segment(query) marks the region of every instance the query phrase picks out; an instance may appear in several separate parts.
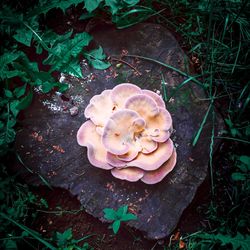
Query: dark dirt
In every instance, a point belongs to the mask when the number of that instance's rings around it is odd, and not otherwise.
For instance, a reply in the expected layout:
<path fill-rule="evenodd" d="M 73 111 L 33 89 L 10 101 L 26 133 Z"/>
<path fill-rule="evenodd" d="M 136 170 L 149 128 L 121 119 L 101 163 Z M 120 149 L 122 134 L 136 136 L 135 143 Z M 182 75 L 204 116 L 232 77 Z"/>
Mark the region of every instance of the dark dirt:
<path fill-rule="evenodd" d="M 38 213 L 37 219 L 36 219 L 31 227 L 46 237 L 51 237 L 52 232 L 58 231 L 62 232 L 71 227 L 75 239 L 83 237 L 87 235 L 93 235 L 86 241 L 95 249 L 106 250 L 146 250 L 157 249 L 161 250 L 165 247 L 169 245 L 170 236 L 158 241 L 147 240 L 140 231 L 132 229 L 123 223 L 117 235 L 113 234 L 112 230 L 108 228 L 110 224 L 100 222 L 99 220 L 88 214 L 81 207 L 79 200 L 73 196 L 65 189 L 57 188 L 52 191 L 46 187 L 40 186 L 32 189 L 40 198 L 44 198 L 48 203 L 49 209 Z M 209 178 L 206 178 L 202 185 L 198 189 L 193 201 L 185 211 L 184 211 L 176 228 L 172 235 L 176 235 L 180 233 L 180 236 L 197 231 L 208 226 L 203 214 L 203 211 L 209 201 Z M 171 243 L 173 245 L 178 245 L 180 241 L 176 240 Z"/>

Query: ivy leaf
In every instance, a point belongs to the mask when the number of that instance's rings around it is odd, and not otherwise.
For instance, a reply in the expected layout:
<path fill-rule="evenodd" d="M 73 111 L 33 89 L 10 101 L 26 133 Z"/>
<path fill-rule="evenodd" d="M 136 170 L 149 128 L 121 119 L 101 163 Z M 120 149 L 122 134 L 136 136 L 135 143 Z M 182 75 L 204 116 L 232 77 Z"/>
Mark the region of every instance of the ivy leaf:
<path fill-rule="evenodd" d="M 93 67 L 97 69 L 102 70 L 106 69 L 112 65 L 108 62 L 101 61 L 103 60 L 107 57 L 106 56 L 103 52 L 103 50 L 101 46 L 99 48 L 91 51 L 87 53 L 84 53 L 85 57 L 87 58 L 89 62 Z"/>
<path fill-rule="evenodd" d="M 30 47 L 33 34 L 33 32 L 31 30 L 27 29 L 19 29 L 17 30 L 15 35 L 13 35 L 14 39 L 20 43 L 21 43 L 29 47 Z"/>
<path fill-rule="evenodd" d="M 96 9 L 103 0 L 85 0 L 85 5 L 84 7 L 88 10 L 86 11 L 91 12 Z"/>
<path fill-rule="evenodd" d="M 120 223 L 121 224 L 120 220 L 117 220 L 113 222 L 112 227 L 114 234 L 118 234 L 117 233 L 120 227 Z"/>
<path fill-rule="evenodd" d="M 14 89 L 14 92 L 13 92 L 16 97 L 19 98 L 25 94 L 27 84 L 25 84 L 21 86 Z"/>

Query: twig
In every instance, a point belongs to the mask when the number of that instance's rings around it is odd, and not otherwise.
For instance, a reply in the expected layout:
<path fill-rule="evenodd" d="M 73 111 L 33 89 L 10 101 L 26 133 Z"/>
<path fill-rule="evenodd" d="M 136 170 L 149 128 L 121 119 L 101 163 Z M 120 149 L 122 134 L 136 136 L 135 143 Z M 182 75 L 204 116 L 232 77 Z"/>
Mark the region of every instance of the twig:
<path fill-rule="evenodd" d="M 135 71 L 141 76 L 142 74 L 138 71 L 136 67 L 135 67 L 126 61 L 123 60 L 118 58 L 111 57 L 111 60 L 116 61 L 123 63 L 127 65 L 133 69 Z"/>

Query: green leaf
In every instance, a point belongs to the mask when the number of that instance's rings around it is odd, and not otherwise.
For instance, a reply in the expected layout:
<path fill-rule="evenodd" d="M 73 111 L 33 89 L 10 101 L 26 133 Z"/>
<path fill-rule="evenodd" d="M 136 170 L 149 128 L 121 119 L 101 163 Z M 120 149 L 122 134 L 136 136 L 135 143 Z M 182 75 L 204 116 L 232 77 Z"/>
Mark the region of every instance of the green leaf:
<path fill-rule="evenodd" d="M 10 105 L 10 109 L 15 117 L 16 117 L 19 112 L 18 105 L 21 103 L 17 100 L 15 100 L 11 102 Z"/>
<path fill-rule="evenodd" d="M 11 127 L 15 126 L 16 122 L 16 119 L 9 119 L 7 123 L 7 127 L 9 128 L 13 128 Z"/>
<path fill-rule="evenodd" d="M 68 228 L 68 229 L 64 231 L 63 236 L 66 240 L 69 240 L 73 237 L 72 233 L 72 229 L 70 228 Z"/>
<path fill-rule="evenodd" d="M 74 57 L 78 56 L 81 51 L 82 51 L 83 47 L 88 46 L 91 40 L 92 40 L 92 36 L 85 32 L 77 34 L 76 34 L 74 38 L 71 40 L 69 50 L 67 53 L 68 55 L 69 53 Z"/>
<path fill-rule="evenodd" d="M 235 181 L 242 181 L 246 180 L 246 175 L 242 173 L 240 173 L 236 172 L 238 173 L 233 173 L 232 175 L 232 179 Z"/>
<path fill-rule="evenodd" d="M 250 166 L 250 157 L 245 155 L 243 155 L 239 157 L 239 159 L 240 161 L 248 166 Z"/>
<path fill-rule="evenodd" d="M 109 6 L 111 10 L 111 12 L 113 15 L 116 14 L 119 9 L 119 4 L 117 0 L 105 0 L 106 6 Z"/>
<path fill-rule="evenodd" d="M 90 57 L 94 57 L 93 58 L 102 60 L 106 58 L 106 56 L 103 52 L 103 50 L 101 46 L 98 47 L 100 48 L 90 51 L 89 53 L 88 51 L 88 56 Z"/>
<path fill-rule="evenodd" d="M 69 64 L 64 64 L 66 65 L 61 66 L 61 72 L 70 74 L 71 75 L 77 77 L 83 78 L 82 71 L 82 69 L 80 65 L 76 60 L 72 60 Z"/>
<path fill-rule="evenodd" d="M 124 2 L 131 6 L 136 5 L 138 3 L 139 3 L 140 0 L 123 0 Z"/>
<path fill-rule="evenodd" d="M 70 228 L 68 229 L 62 233 L 58 232 L 56 232 L 56 238 L 58 242 L 58 246 L 61 247 L 62 247 L 67 244 L 67 243 L 72 237 L 72 229 Z"/>
<path fill-rule="evenodd" d="M 108 68 L 112 65 L 108 62 L 105 62 L 98 60 L 91 60 L 91 63 L 95 69 L 103 70 Z"/>
<path fill-rule="evenodd" d="M 14 141 L 16 133 L 14 129 L 12 128 L 8 129 L 7 129 L 5 137 L 5 141 L 6 143 L 10 143 Z"/>
<path fill-rule="evenodd" d="M 9 240 L 5 240 L 4 243 L 4 249 L 8 250 L 13 249 L 11 250 L 18 249 L 16 242 L 14 240 L 8 239 Z"/>
<path fill-rule="evenodd" d="M 18 103 L 17 109 L 21 110 L 25 109 L 31 104 L 33 97 L 33 93 L 31 90 L 26 96 L 21 99 L 19 105 Z"/>
<path fill-rule="evenodd" d="M 108 62 L 101 61 L 106 58 L 106 56 L 103 52 L 103 50 L 101 46 L 99 48 L 91 51 L 87 53 L 84 53 L 85 57 L 87 58 L 89 62 L 93 67 L 97 69 L 102 70 L 106 69 L 112 65 Z"/>
<path fill-rule="evenodd" d="M 33 32 L 31 30 L 27 29 L 21 29 L 17 30 L 15 35 L 13 35 L 14 39 L 19 42 L 29 47 L 30 47 L 33 34 Z"/>
<path fill-rule="evenodd" d="M 19 98 L 25 94 L 27 84 L 25 84 L 19 87 L 15 88 L 14 93 L 14 95 L 18 98 Z"/>
<path fill-rule="evenodd" d="M 131 213 L 126 213 L 128 214 L 124 214 L 121 219 L 121 221 L 123 221 L 136 220 L 137 218 L 137 216 Z"/>
<path fill-rule="evenodd" d="M 210 240 L 214 242 L 220 242 L 221 246 L 224 246 L 231 245 L 233 250 L 237 250 L 240 249 L 244 250 L 248 250 L 250 245 L 250 237 L 249 235 L 243 236 L 239 231 L 235 237 L 232 237 L 231 235 L 215 234 L 210 234 L 206 233 L 200 234 L 200 237 L 198 238 L 206 239 Z"/>
<path fill-rule="evenodd" d="M 59 83 L 61 84 L 57 84 L 58 88 L 58 91 L 62 93 L 68 90 L 69 89 L 69 85 L 65 83 Z"/>
<path fill-rule="evenodd" d="M 116 215 L 116 211 L 114 209 L 110 208 L 106 208 L 103 210 L 105 214 L 104 217 L 105 219 L 110 220 L 116 220 L 117 216 Z"/>
<path fill-rule="evenodd" d="M 0 131 L 3 127 L 4 129 L 4 124 L 1 120 L 0 122 Z"/>
<path fill-rule="evenodd" d="M 128 209 L 128 205 L 126 205 L 119 207 L 119 208 L 116 213 L 116 215 L 117 215 L 119 219 L 123 217 L 122 216 L 126 214 Z"/>
<path fill-rule="evenodd" d="M 9 98 L 12 98 L 13 96 L 12 92 L 10 90 L 4 89 L 5 96 Z"/>
<path fill-rule="evenodd" d="M 113 222 L 112 227 L 114 233 L 117 234 L 118 231 L 120 227 L 121 222 L 119 221 L 121 220 L 117 220 Z"/>
<path fill-rule="evenodd" d="M 88 10 L 86 11 L 91 12 L 96 9 L 103 0 L 85 0 L 85 5 L 84 7 Z"/>
<path fill-rule="evenodd" d="M 54 86 L 51 82 L 45 81 L 47 82 L 43 82 L 42 85 L 42 91 L 43 93 L 47 93 L 53 89 L 54 87 Z"/>

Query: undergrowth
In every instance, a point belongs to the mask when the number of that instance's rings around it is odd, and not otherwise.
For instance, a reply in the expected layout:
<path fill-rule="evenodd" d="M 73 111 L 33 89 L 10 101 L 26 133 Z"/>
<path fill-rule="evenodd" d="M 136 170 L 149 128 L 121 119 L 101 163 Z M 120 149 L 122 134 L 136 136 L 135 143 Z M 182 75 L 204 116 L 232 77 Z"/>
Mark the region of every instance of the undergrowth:
<path fill-rule="evenodd" d="M 0 34 L 1 38 L 0 77 L 2 83 L 0 102 L 0 156 L 4 157 L 13 151 L 12 145 L 14 141 L 20 112 L 31 104 L 34 90 L 46 93 L 56 90 L 62 92 L 68 90 L 68 84 L 58 82 L 59 73 L 63 73 L 82 78 L 81 62 L 86 59 L 89 64 L 97 69 L 103 70 L 110 66 L 100 44 L 96 47 L 91 46 L 92 36 L 85 32 L 77 33 L 73 30 L 68 30 L 60 35 L 44 24 L 47 15 L 57 8 L 66 15 L 69 8 L 81 8 L 82 14 L 78 19 L 87 21 L 94 17 L 102 17 L 113 22 L 120 29 L 128 27 L 147 19 L 161 24 L 172 30 L 181 41 L 181 45 L 188 55 L 195 71 L 195 76 L 185 74 L 186 80 L 179 86 L 178 91 L 186 84 L 197 84 L 203 88 L 207 96 L 204 101 L 209 102 L 208 109 L 194 138 L 193 147 L 200 138 L 201 132 L 209 118 L 214 124 L 211 134 L 209 171 L 211 183 L 211 202 L 207 208 L 208 225 L 201 231 L 179 237 L 179 244 L 165 247 L 171 249 L 185 248 L 190 249 L 250 249 L 249 224 L 249 177 L 250 159 L 248 150 L 250 135 L 249 111 L 250 91 L 250 83 L 248 75 L 250 68 L 249 56 L 250 38 L 250 3 L 246 0 L 232 0 L 222 1 L 206 0 L 196 1 L 182 0 L 178 1 L 168 0 L 141 1 L 137 0 L 70 0 L 34 1 L 30 8 L 29 4 L 4 0 L 0 12 Z M 35 207 L 47 206 L 46 201 L 40 200 L 28 190 L 27 186 L 16 181 L 16 177 L 8 174 L 5 166 L 1 165 L 0 200 L 3 204 L 0 208 L 0 244 L 7 249 L 16 249 L 22 240 L 31 245 L 37 240 L 46 247 L 52 249 L 78 249 L 78 243 L 88 238 L 74 240 L 70 229 L 61 234 L 59 233 L 52 239 L 43 239 L 41 235 L 26 227 L 27 218 L 35 217 Z M 215 120 L 221 115 L 226 129 L 216 136 Z M 220 149 L 220 160 L 215 162 L 213 151 L 217 140 L 221 140 Z M 30 61 L 30 52 L 35 53 L 37 61 Z M 81 249 L 91 248 L 87 243 Z"/>

